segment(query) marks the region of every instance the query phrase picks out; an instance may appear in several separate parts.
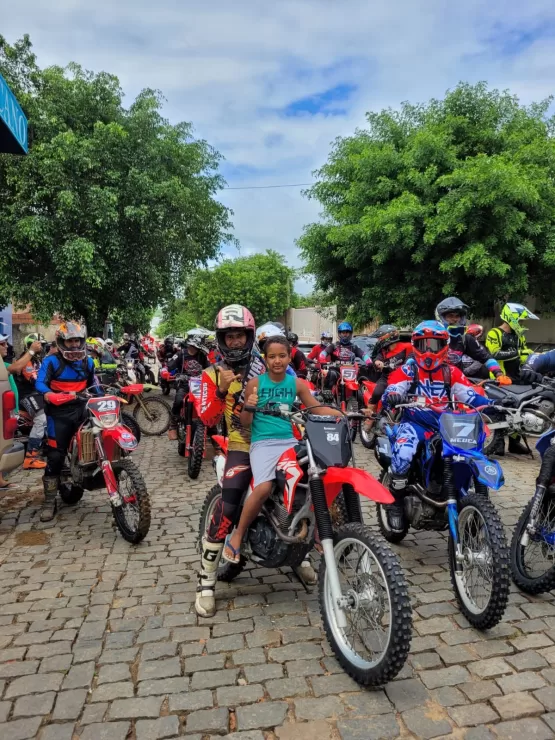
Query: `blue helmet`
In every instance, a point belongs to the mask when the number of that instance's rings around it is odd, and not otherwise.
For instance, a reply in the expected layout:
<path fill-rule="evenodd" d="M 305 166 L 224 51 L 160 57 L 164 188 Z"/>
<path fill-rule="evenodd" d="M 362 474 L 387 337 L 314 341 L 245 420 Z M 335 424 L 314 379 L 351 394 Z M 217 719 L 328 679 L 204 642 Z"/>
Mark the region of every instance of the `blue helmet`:
<path fill-rule="evenodd" d="M 337 328 L 338 334 L 345 332 L 349 332 L 352 336 L 353 330 L 353 326 L 348 322 L 341 322 Z M 346 338 L 339 337 L 340 344 L 346 345 L 350 343 L 350 337 Z"/>

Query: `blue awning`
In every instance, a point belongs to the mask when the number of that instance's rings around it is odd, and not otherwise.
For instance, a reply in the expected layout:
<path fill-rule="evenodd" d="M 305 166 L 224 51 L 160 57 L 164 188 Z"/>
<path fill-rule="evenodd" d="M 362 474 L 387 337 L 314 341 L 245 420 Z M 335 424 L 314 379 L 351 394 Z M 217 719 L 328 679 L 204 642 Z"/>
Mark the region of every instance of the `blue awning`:
<path fill-rule="evenodd" d="M 4 153 L 25 154 L 28 152 L 28 131 L 27 120 L 17 100 L 0 73 L 0 152 Z"/>

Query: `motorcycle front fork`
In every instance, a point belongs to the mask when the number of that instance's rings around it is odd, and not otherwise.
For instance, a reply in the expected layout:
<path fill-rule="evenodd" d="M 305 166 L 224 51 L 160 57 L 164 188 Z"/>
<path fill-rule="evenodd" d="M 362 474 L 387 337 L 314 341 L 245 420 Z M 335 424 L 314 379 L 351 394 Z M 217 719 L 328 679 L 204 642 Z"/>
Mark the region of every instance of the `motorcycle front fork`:
<path fill-rule="evenodd" d="M 101 437 L 101 430 L 97 429 L 95 436 L 95 444 L 97 452 L 97 460 L 99 468 L 102 472 L 110 500 L 111 504 L 114 506 L 121 506 L 122 502 L 118 489 L 117 483 L 111 463 L 106 456 Z"/>
<path fill-rule="evenodd" d="M 307 440 L 307 451 L 309 459 L 309 486 L 321 545 L 326 566 L 326 572 L 329 582 L 335 616 L 338 627 L 343 630 L 347 628 L 347 621 L 344 609 L 348 604 L 348 599 L 342 593 L 334 548 L 333 527 L 326 500 L 324 484 L 321 476 L 321 472 L 315 462 L 310 444 Z"/>
<path fill-rule="evenodd" d="M 536 527 L 536 522 L 544 497 L 546 490 L 545 486 L 541 484 L 537 485 L 529 518 L 520 541 L 521 547 L 527 547 L 530 541 L 530 538 L 535 536 L 537 534 Z"/>

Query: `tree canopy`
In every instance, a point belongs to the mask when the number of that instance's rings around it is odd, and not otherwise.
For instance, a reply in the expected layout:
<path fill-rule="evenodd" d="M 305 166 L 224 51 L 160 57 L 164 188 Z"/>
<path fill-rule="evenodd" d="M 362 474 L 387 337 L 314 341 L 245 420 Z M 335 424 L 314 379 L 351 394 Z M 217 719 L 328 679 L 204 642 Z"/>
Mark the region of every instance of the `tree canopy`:
<path fill-rule="evenodd" d="M 524 108 L 510 93 L 490 90 L 484 82 L 476 85 L 460 84 L 441 100 L 432 100 L 426 105 L 403 104 L 400 109 L 367 114 L 368 128 L 335 141 L 327 162 L 316 174 L 319 181 L 306 192 L 309 198 L 317 199 L 323 207 L 323 222 L 307 225 L 298 243 L 319 288 L 334 293 L 338 298 L 351 304 L 350 316 L 361 323 L 377 316 L 389 321 L 409 322 L 433 315 L 434 306 L 446 295 L 458 295 L 471 306 L 476 316 L 492 315 L 494 301 L 523 299 L 528 293 L 539 297 L 545 309 L 555 309 L 555 295 L 552 286 L 555 275 L 555 167 L 554 120 L 547 115 L 551 99 Z"/>
<path fill-rule="evenodd" d="M 275 251 L 268 250 L 265 254 L 259 253 L 250 256 L 224 260 L 214 268 L 198 270 L 191 278 L 185 290 L 185 297 L 178 301 L 169 304 L 165 310 L 164 321 L 160 329 L 161 333 L 173 333 L 180 334 L 197 324 L 209 328 L 213 326 L 217 313 L 223 306 L 235 303 L 245 305 L 253 313 L 257 326 L 283 316 L 286 310 L 296 304 L 296 296 L 293 289 L 295 270 L 287 266 L 284 258 Z"/>
<path fill-rule="evenodd" d="M 30 152 L 25 158 L 0 154 L 0 302 L 28 303 L 36 317 L 45 318 L 56 312 L 72 317 L 83 317 L 91 330 L 101 327 L 108 316 L 115 311 L 127 325 L 142 323 L 156 306 L 178 294 L 191 270 L 217 256 L 223 242 L 231 241 L 230 211 L 214 198 L 224 179 L 218 174 L 220 155 L 204 141 L 194 139 L 190 123 L 171 124 L 161 116 L 162 97 L 158 91 L 143 90 L 129 108 L 124 108 L 119 80 L 111 74 L 86 72 L 77 64 L 39 69 L 28 36 L 11 46 L 0 35 L 0 69 L 29 119 Z"/>

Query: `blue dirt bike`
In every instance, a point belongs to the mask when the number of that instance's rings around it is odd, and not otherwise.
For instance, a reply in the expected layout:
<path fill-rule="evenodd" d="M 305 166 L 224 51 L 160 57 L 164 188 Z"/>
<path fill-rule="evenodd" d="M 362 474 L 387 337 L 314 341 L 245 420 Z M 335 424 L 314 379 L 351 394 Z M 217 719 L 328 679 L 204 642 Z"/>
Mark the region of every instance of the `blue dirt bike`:
<path fill-rule="evenodd" d="M 510 563 L 513 580 L 520 589 L 531 594 L 543 593 L 555 588 L 555 430 L 551 429 L 539 438 L 536 447 L 542 458 L 542 462 L 536 484 L 535 493 L 524 509 L 514 530 L 511 544 Z"/>
<path fill-rule="evenodd" d="M 408 475 L 408 484 L 403 500 L 406 525 L 402 532 L 392 531 L 389 526 L 386 511 L 381 505 L 377 505 L 378 524 L 383 535 L 389 542 L 397 543 L 404 539 L 410 528 L 437 531 L 449 530 L 448 553 L 451 578 L 458 604 L 463 614 L 472 625 L 480 629 L 491 628 L 501 620 L 508 601 L 509 591 L 509 553 L 501 520 L 488 495 L 489 489 L 498 490 L 504 483 L 503 473 L 498 462 L 487 458 L 482 451 L 486 435 L 482 418 L 479 412 L 459 412 L 443 411 L 439 417 L 439 430 L 430 432 L 429 438 L 419 446 Z M 375 453 L 382 470 L 380 480 L 387 488 L 390 479 L 391 447 L 395 439 L 398 426 L 391 416 L 383 427 L 387 436 L 378 437 Z M 424 408 L 420 401 L 398 405 L 398 409 Z"/>

